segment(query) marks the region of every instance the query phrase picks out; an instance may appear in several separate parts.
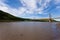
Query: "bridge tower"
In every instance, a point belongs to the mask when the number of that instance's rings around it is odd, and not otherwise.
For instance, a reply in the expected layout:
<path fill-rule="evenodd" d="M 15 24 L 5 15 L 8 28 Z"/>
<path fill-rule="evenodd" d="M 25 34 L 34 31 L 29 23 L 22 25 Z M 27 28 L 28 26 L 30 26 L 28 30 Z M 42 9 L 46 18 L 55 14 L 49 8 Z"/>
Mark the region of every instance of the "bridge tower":
<path fill-rule="evenodd" d="M 49 20 L 48 18 L 49 22 L 52 22 L 52 18 L 51 13 L 47 14 L 49 15 Z"/>

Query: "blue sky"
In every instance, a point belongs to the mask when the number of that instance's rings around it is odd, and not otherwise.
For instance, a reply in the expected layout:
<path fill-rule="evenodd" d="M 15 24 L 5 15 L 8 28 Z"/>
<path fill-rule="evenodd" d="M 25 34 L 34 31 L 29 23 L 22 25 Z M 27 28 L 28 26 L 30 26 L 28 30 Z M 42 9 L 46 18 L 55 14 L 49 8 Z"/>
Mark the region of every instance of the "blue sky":
<path fill-rule="evenodd" d="M 60 17 L 60 0 L 29 0 L 31 1 L 27 0 L 0 0 L 0 10 L 2 10 L 11 14 L 18 17 L 29 18 L 35 19 L 33 18 L 37 19 L 35 18 L 48 18 L 48 15 L 50 12 L 53 18 L 56 17 Z M 56 19 L 59 20 L 60 20 L 60 19 Z"/>

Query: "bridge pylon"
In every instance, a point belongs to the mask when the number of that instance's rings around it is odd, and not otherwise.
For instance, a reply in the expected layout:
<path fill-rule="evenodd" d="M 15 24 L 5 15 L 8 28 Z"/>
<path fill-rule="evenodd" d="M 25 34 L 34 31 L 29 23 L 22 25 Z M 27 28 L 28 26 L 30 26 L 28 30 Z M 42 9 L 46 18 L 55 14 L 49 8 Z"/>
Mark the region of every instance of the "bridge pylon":
<path fill-rule="evenodd" d="M 50 12 L 49 15 L 49 22 L 52 22 L 52 16 Z"/>

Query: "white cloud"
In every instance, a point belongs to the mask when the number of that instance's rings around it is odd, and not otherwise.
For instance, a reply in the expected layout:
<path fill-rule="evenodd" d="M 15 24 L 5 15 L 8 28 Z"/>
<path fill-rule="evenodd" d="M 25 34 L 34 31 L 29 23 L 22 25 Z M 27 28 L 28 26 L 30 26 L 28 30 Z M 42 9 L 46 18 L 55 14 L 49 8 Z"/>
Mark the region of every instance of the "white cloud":
<path fill-rule="evenodd" d="M 2 10 L 15 16 L 18 16 L 19 17 L 20 15 L 21 17 L 24 12 L 25 11 L 27 10 L 23 7 L 21 7 L 18 9 L 16 9 L 12 8 L 3 2 L 6 0 L 0 0 L 0 10 Z"/>
<path fill-rule="evenodd" d="M 38 0 L 37 3 L 38 3 L 42 6 L 40 8 L 44 10 L 44 8 L 46 8 L 51 0 Z M 44 2 L 44 3 L 41 2 L 45 1 Z"/>
<path fill-rule="evenodd" d="M 34 10 L 36 7 L 36 1 L 34 0 L 29 0 L 31 1 L 27 0 L 21 0 L 22 4 L 28 9 L 30 10 Z"/>
<path fill-rule="evenodd" d="M 36 12 L 37 13 L 42 14 L 42 13 L 45 7 L 46 8 L 47 8 L 49 3 L 51 0 L 45 0 L 43 4 L 42 1 L 44 0 L 29 0 L 31 1 L 27 0 L 20 0 L 25 7 L 25 8 L 29 10 L 25 11 L 28 13 L 32 13 Z M 41 5 L 41 6 L 42 7 L 38 8 L 36 3 L 40 3 L 38 4 Z"/>
<path fill-rule="evenodd" d="M 7 6 L 4 2 L 3 4 L 4 0 L 0 0 L 0 10 L 2 10 L 6 12 L 8 12 L 8 4 Z"/>
<path fill-rule="evenodd" d="M 30 13 L 31 14 L 35 12 L 33 11 L 37 8 L 36 4 L 36 1 L 34 0 L 29 0 L 31 1 L 27 0 L 20 0 L 25 8 L 27 9 L 25 13 Z"/>
<path fill-rule="evenodd" d="M 55 0 L 55 4 L 59 4 L 60 2 L 60 0 Z"/>
<path fill-rule="evenodd" d="M 25 14 L 30 13 L 30 14 L 37 13 L 42 14 L 45 7 L 46 8 L 47 8 L 49 4 L 49 2 L 52 0 L 45 0 L 43 4 L 42 1 L 44 0 L 20 0 L 23 5 L 23 7 L 19 7 L 19 9 L 13 8 L 12 8 L 3 2 L 7 0 L 0 0 L 0 10 L 2 10 L 11 14 L 17 16 L 21 17 L 22 16 Z M 38 4 L 42 6 L 38 8 L 36 4 L 36 3 L 40 3 Z M 36 17 L 36 16 L 33 16 L 33 18 Z M 37 18 L 38 18 L 39 17 L 37 17 Z"/>

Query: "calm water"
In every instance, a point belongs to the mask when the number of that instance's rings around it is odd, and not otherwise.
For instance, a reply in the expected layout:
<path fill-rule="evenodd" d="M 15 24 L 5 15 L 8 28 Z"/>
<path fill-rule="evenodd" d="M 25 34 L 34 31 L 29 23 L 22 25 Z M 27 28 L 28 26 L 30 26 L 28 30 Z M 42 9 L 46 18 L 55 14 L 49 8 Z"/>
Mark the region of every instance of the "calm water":
<path fill-rule="evenodd" d="M 56 28 L 57 27 L 56 24 L 58 23 L 54 23 L 44 22 L 46 23 L 42 22 L 2 22 L 4 23 L 0 23 L 0 40 L 59 40 L 59 37 L 57 36 L 58 32 Z"/>

